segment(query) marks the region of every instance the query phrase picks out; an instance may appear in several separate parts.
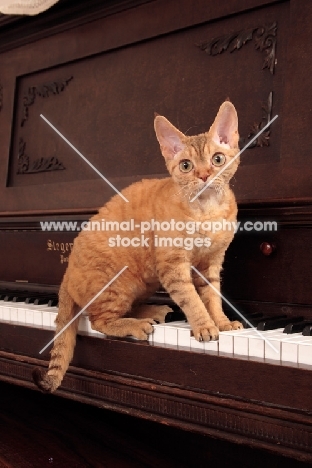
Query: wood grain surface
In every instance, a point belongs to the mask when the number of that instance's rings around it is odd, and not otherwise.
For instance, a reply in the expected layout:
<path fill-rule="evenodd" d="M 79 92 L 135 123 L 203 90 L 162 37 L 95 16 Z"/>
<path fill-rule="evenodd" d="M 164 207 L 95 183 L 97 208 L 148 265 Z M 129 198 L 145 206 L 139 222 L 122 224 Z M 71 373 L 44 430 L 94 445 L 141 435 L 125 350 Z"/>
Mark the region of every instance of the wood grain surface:
<path fill-rule="evenodd" d="M 174 467 L 206 467 L 211 463 L 216 467 L 227 467 L 238 461 L 245 467 L 267 467 L 300 468 L 308 465 L 261 451 L 185 432 L 177 429 L 86 405 L 7 384 L 2 382 L 0 386 L 0 467 L 8 467 L 12 468 L 27 467 L 41 468 L 46 467 L 110 467 L 123 468 L 160 467 L 165 468 Z"/>

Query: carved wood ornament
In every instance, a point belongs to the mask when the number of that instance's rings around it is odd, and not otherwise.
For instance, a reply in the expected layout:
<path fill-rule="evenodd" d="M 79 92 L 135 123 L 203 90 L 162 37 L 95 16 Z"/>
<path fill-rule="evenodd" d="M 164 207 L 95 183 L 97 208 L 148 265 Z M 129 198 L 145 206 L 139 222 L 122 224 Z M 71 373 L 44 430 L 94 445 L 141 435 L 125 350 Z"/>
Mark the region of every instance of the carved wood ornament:
<path fill-rule="evenodd" d="M 65 169 L 64 165 L 54 156 L 43 158 L 39 158 L 31 162 L 29 156 L 25 153 L 26 143 L 21 136 L 19 140 L 18 157 L 18 165 L 17 174 L 26 174 L 43 172 L 47 172 Z M 25 124 L 29 117 L 29 107 L 34 104 L 37 96 L 44 98 L 47 98 L 53 95 L 57 95 L 63 92 L 73 78 L 73 76 L 68 77 L 68 78 L 45 83 L 39 86 L 29 87 L 27 92 L 23 98 L 23 115 L 21 123 L 22 128 Z M 0 106 L 1 104 L 1 87 L 0 89 Z"/>
<path fill-rule="evenodd" d="M 208 55 L 215 56 L 226 51 L 233 52 L 242 48 L 248 42 L 254 40 L 255 49 L 265 53 L 265 58 L 263 64 L 262 69 L 268 69 L 273 76 L 277 63 L 276 54 L 276 45 L 277 21 L 273 23 L 254 28 L 250 28 L 214 38 L 209 41 L 204 41 L 196 45 L 200 50 L 205 51 Z M 259 132 L 270 120 L 272 115 L 273 101 L 273 93 L 271 90 L 266 102 L 262 103 L 262 117 L 260 121 L 253 124 L 247 138 L 240 137 L 240 145 L 245 144 Z M 270 126 L 268 129 L 259 136 L 247 149 L 266 146 L 270 146 Z"/>
<path fill-rule="evenodd" d="M 23 117 L 21 123 L 22 128 L 29 117 L 29 107 L 34 104 L 37 96 L 45 98 L 50 97 L 50 95 L 57 95 L 63 92 L 73 78 L 73 76 L 69 76 L 71 77 L 61 80 L 59 80 L 42 84 L 42 85 L 31 87 L 28 88 L 28 92 L 24 95 L 23 100 Z"/>
<path fill-rule="evenodd" d="M 222 53 L 228 49 L 231 53 L 242 48 L 246 43 L 254 39 L 255 45 L 255 49 L 265 53 L 266 55 L 262 68 L 263 69 L 269 69 L 272 75 L 273 73 L 277 62 L 275 57 L 276 51 L 276 40 L 277 22 L 273 22 L 272 24 L 261 26 L 262 27 L 251 28 L 215 38 L 209 41 L 204 41 L 196 45 L 203 51 L 210 55 L 214 56 Z"/>
<path fill-rule="evenodd" d="M 64 170 L 65 168 L 61 162 L 54 156 L 46 158 L 39 158 L 32 162 L 30 161 L 29 157 L 25 152 L 26 144 L 22 138 L 19 139 L 18 166 L 17 174 L 27 174 L 43 172 L 48 172 L 58 170 Z"/>
<path fill-rule="evenodd" d="M 259 133 L 263 128 L 271 119 L 272 115 L 273 99 L 273 92 L 271 91 L 268 97 L 267 102 L 262 103 L 262 117 L 260 122 L 255 123 L 251 126 L 251 130 L 247 138 L 241 137 L 239 141 L 240 146 L 247 144 L 248 140 L 252 139 L 255 135 Z M 270 127 L 268 127 L 266 131 L 262 132 L 254 142 L 250 144 L 247 149 L 251 149 L 257 147 L 270 146 Z"/>

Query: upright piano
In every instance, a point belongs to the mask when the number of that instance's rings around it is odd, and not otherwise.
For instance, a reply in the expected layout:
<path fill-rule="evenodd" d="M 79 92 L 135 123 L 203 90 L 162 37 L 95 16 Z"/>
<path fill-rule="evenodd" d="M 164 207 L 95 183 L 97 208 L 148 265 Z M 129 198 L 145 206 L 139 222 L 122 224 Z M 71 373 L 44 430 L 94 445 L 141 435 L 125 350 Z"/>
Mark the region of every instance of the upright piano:
<path fill-rule="evenodd" d="M 59 396 L 172 426 L 189 432 L 239 444 L 308 463 L 312 461 L 312 359 L 310 330 L 312 318 L 311 274 L 312 180 L 311 143 L 312 3 L 306 0 L 229 0 L 225 2 L 208 2 L 204 0 L 76 0 L 60 0 L 54 7 L 37 17 L 0 16 L 0 381 L 35 390 L 30 373 L 35 366 L 46 367 L 49 359 L 49 348 L 39 355 L 40 350 L 52 339 L 58 289 L 67 264 L 72 244 L 82 222 L 89 219 L 115 192 L 83 159 L 82 154 L 119 190 L 137 180 L 167 176 L 153 129 L 154 112 L 164 115 L 180 130 L 189 135 L 207 131 L 222 101 L 230 97 L 238 112 L 241 148 L 254 138 L 275 115 L 279 117 L 256 138 L 244 152 L 232 185 L 238 201 L 241 226 L 253 226 L 252 230 L 238 230 L 225 258 L 222 285 L 225 307 L 229 314 L 235 314 L 230 304 L 254 324 L 281 317 L 305 323 L 304 330 L 286 338 L 292 346 L 276 341 L 278 355 L 272 355 L 263 343 L 260 355 L 251 351 L 251 341 L 242 334 L 240 340 L 228 335 L 213 349 L 162 339 L 140 342 L 130 339 L 114 339 L 82 331 L 78 336 L 74 358 L 61 387 L 55 392 Z M 160 291 L 149 301 L 171 303 L 165 292 Z M 277 322 L 271 333 L 280 333 L 283 322 Z"/>

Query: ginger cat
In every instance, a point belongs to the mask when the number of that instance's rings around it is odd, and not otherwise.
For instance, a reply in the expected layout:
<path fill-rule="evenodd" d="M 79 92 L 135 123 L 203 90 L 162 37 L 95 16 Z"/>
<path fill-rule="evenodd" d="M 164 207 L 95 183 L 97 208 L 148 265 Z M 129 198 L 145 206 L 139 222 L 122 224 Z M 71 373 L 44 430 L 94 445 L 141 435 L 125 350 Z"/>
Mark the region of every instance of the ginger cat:
<path fill-rule="evenodd" d="M 236 221 L 237 207 L 229 182 L 238 168 L 239 158 L 234 158 L 238 151 L 238 125 L 236 109 L 231 102 L 226 101 L 221 106 L 209 132 L 195 136 L 186 136 L 173 126 L 168 120 L 161 116 L 155 118 L 155 132 L 171 178 L 143 180 L 126 188 L 122 192 L 129 202 L 125 202 L 117 193 L 90 221 L 114 221 L 119 223 L 134 219 L 136 226 L 154 220 L 166 226 L 166 232 L 157 230 L 154 226 L 144 233 L 144 242 L 139 246 L 140 231 L 83 230 L 76 239 L 59 292 L 59 310 L 56 322 L 56 334 L 124 267 L 128 266 L 95 301 L 87 309 L 93 329 L 111 336 L 120 337 L 131 335 L 144 341 L 153 330 L 154 319 L 162 323 L 170 307 L 145 305 L 141 301 L 152 294 L 162 285 L 174 301 L 184 312 L 197 340 L 217 340 L 219 331 L 243 328 L 239 321 L 230 322 L 223 312 L 220 295 L 214 289 L 220 290 L 220 274 L 225 253 L 234 235 L 234 228 L 212 232 L 203 230 L 204 223 L 224 220 L 232 223 Z M 53 392 L 58 388 L 73 356 L 79 317 L 54 341 L 48 372 L 44 373 L 39 369 L 34 369 L 33 376 L 35 382 L 42 391 Z M 136 246 L 116 246 L 116 237 L 119 233 L 120 237 L 136 238 Z M 197 223 L 197 230 L 180 230 L 190 222 Z M 192 265 L 215 287 L 213 288 L 193 270 Z M 192 198 L 212 180 L 211 184 L 195 199 Z M 167 237 L 166 245 L 160 242 L 160 237 Z M 167 230 L 168 224 L 173 222 L 173 230 Z M 231 164 L 222 172 L 222 168 L 231 160 Z"/>

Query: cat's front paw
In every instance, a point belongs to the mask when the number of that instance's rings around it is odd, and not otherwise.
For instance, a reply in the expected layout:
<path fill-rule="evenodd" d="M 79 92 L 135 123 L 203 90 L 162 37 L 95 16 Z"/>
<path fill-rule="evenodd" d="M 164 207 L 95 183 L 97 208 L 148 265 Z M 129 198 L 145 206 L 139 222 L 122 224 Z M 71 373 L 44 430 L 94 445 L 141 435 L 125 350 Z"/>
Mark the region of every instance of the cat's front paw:
<path fill-rule="evenodd" d="M 241 322 L 237 321 L 231 321 L 227 319 L 225 320 L 223 320 L 218 323 L 218 327 L 220 331 L 228 331 L 242 329 L 244 328 Z"/>
<path fill-rule="evenodd" d="M 147 318 L 145 319 L 138 319 L 132 329 L 131 335 L 135 337 L 140 340 L 147 340 L 149 333 L 150 335 L 153 331 L 153 326 L 151 325 L 155 325 L 156 322 L 152 319 Z"/>
<path fill-rule="evenodd" d="M 218 340 L 219 334 L 219 329 L 213 324 L 209 324 L 204 326 L 198 327 L 193 329 L 193 334 L 196 340 L 201 341 L 206 341 L 208 342 L 212 340 Z"/>

